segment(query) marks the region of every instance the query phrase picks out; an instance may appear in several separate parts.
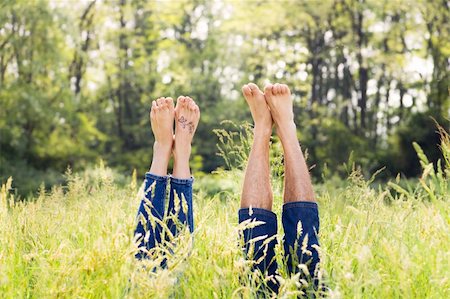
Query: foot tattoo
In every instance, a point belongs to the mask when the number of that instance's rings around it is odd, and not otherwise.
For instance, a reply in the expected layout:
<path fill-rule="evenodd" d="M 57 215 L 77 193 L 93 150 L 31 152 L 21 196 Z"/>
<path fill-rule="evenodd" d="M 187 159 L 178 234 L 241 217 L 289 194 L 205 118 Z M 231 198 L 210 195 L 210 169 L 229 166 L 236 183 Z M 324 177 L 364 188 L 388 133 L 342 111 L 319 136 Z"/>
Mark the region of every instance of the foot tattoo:
<path fill-rule="evenodd" d="M 181 125 L 183 129 L 186 129 L 186 126 L 188 129 L 190 134 L 192 134 L 194 131 L 195 126 L 194 125 L 192 121 L 187 122 L 189 121 L 183 117 L 185 116 L 181 116 L 178 120 L 178 121 Z"/>

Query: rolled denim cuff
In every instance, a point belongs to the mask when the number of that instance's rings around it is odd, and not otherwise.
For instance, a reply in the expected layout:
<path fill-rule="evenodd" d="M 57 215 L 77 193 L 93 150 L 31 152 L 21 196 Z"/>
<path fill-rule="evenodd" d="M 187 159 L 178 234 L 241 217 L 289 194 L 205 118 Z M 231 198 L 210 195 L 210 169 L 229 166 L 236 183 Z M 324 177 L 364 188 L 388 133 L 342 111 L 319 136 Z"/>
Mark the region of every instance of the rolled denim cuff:
<path fill-rule="evenodd" d="M 289 202 L 284 204 L 283 207 L 283 211 L 284 211 L 291 208 L 313 208 L 318 209 L 318 205 L 316 202 L 304 201 L 298 201 L 294 202 Z"/>
<path fill-rule="evenodd" d="M 180 185 L 192 185 L 194 181 L 194 179 L 191 175 L 191 177 L 187 179 L 184 179 L 176 178 L 171 175 L 170 176 L 171 183 L 174 183 Z"/>
<path fill-rule="evenodd" d="M 169 177 L 169 176 L 165 175 L 167 176 L 160 176 L 153 174 L 149 172 L 147 172 L 145 173 L 145 177 L 147 180 L 151 180 L 149 179 L 156 181 L 167 181 Z"/>

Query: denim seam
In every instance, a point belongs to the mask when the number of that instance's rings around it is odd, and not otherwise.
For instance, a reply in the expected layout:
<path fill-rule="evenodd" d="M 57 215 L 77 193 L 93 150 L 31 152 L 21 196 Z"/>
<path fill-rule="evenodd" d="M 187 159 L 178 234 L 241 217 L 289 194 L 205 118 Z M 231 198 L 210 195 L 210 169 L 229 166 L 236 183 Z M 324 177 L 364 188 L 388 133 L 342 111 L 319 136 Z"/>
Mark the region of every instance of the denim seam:
<path fill-rule="evenodd" d="M 296 201 L 298 202 L 293 202 L 285 203 L 283 206 L 283 210 L 289 209 L 292 208 L 309 208 L 318 209 L 318 207 L 317 203 L 313 202 L 301 201 Z"/>

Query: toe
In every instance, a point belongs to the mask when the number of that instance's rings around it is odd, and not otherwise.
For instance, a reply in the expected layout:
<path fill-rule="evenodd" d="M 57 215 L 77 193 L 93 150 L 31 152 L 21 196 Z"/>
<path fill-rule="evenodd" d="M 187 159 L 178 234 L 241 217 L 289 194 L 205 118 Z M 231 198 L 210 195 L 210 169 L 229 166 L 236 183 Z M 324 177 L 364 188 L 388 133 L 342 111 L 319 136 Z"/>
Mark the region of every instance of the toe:
<path fill-rule="evenodd" d="M 258 92 L 258 88 L 259 89 L 257 85 L 253 83 L 249 83 L 248 85 L 254 95 L 257 90 Z"/>
<path fill-rule="evenodd" d="M 245 96 L 251 96 L 252 94 L 250 87 L 248 85 L 244 85 L 242 88 L 242 91 Z"/>
<path fill-rule="evenodd" d="M 167 97 L 165 100 L 165 101 L 168 106 L 169 107 L 173 107 L 174 103 L 172 98 L 171 97 Z"/>
<path fill-rule="evenodd" d="M 161 103 L 160 108 L 165 110 L 168 109 L 168 100 L 167 102 L 166 98 L 163 98 L 162 102 Z"/>
<path fill-rule="evenodd" d="M 275 85 L 274 83 L 273 89 L 273 93 L 277 95 L 278 94 L 280 93 L 280 85 L 281 84 L 277 83 Z"/>
<path fill-rule="evenodd" d="M 190 108 L 193 102 L 195 105 L 195 103 L 192 98 L 191 98 L 187 96 L 186 99 L 186 107 L 190 109 L 192 108 Z"/>
<path fill-rule="evenodd" d="M 182 107 L 184 103 L 185 99 L 185 97 L 183 96 L 179 96 L 177 99 L 177 104 L 176 102 L 177 107 Z"/>
<path fill-rule="evenodd" d="M 164 97 L 161 97 L 157 99 L 156 103 L 158 107 L 161 107 L 163 105 L 164 101 Z"/>
<path fill-rule="evenodd" d="M 157 106 L 156 107 L 156 102 L 154 101 L 152 101 L 152 103 L 150 111 L 150 117 L 153 117 L 154 115 L 155 110 Z"/>
<path fill-rule="evenodd" d="M 272 88 L 273 90 L 273 85 L 271 84 L 267 84 L 264 89 L 264 92 L 266 96 L 271 96 L 273 95 Z"/>

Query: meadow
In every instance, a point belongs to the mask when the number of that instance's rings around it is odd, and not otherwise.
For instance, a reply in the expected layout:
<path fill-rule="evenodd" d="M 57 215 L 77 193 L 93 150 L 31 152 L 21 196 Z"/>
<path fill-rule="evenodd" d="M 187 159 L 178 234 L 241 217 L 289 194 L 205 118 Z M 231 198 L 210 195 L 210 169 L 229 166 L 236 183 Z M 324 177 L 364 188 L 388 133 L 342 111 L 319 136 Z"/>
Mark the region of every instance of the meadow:
<path fill-rule="evenodd" d="M 237 214 L 243 172 L 241 166 L 197 178 L 194 198 L 196 227 L 193 242 L 189 237 L 181 236 L 178 245 L 169 260 L 167 269 L 152 270 L 158 261 L 150 261 L 145 265 L 135 260 L 133 233 L 137 208 L 142 194 L 139 190 L 141 179 L 134 174 L 131 178 L 120 178 L 109 168 L 100 163 L 96 167 L 82 173 L 67 172 L 68 186 L 55 186 L 50 192 L 43 189 L 35 196 L 25 201 L 18 200 L 10 193 L 11 179 L 2 186 L 0 201 L 0 298 L 252 298 L 257 296 L 257 283 L 240 251 L 237 240 L 238 231 Z M 449 224 L 450 218 L 449 199 L 450 145 L 448 137 L 443 131 L 442 150 L 445 161 L 435 170 L 416 144 L 424 173 L 418 181 L 405 181 L 400 177 L 385 184 L 374 184 L 372 179 L 366 179 L 353 164 L 348 180 L 327 179 L 321 184 L 315 184 L 320 210 L 321 227 L 320 231 L 322 267 L 320 275 L 330 298 L 450 298 L 450 233 Z M 281 298 L 294 298 L 302 293 L 302 283 L 295 277 L 288 278 L 281 270 Z M 279 216 L 281 205 L 281 176 L 274 173 L 273 180 L 275 211 Z M 232 147 L 245 158 L 245 144 L 241 147 Z M 277 170 L 280 160 L 273 159 L 273 169 Z M 225 145 L 221 154 L 232 156 Z M 228 139 L 222 139 L 222 144 L 226 144 Z"/>
<path fill-rule="evenodd" d="M 449 35 L 450 1 L 406 0 L 389 1 L 369 0 L 113 0 L 0 0 L 0 298 L 255 298 L 272 296 L 260 286 L 265 278 L 251 271 L 251 263 L 244 258 L 239 240 L 238 213 L 242 181 L 252 140 L 250 124 L 236 125 L 253 119 L 240 87 L 254 81 L 262 90 L 267 83 L 287 83 L 291 91 L 297 132 L 309 166 L 319 206 L 321 248 L 320 295 L 335 298 L 450 298 L 450 142 L 448 133 L 450 128 L 450 39 Z M 190 165 L 194 176 L 194 235 L 183 234 L 167 243 L 155 260 L 137 261 L 134 233 L 144 173 L 148 169 L 155 140 L 148 121 L 152 101 L 162 96 L 177 99 L 180 95 L 191 96 L 201 109 L 201 118 L 195 134 Z M 280 298 L 299 298 L 311 291 L 311 284 L 297 276 L 289 277 L 283 264 L 283 232 L 280 224 L 276 256 L 279 266 Z M 280 142 L 274 137 L 271 148 L 271 181 L 274 192 L 274 210 L 281 219 L 284 168 Z M 168 256 L 167 269 L 157 267 Z"/>

